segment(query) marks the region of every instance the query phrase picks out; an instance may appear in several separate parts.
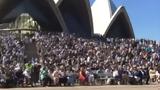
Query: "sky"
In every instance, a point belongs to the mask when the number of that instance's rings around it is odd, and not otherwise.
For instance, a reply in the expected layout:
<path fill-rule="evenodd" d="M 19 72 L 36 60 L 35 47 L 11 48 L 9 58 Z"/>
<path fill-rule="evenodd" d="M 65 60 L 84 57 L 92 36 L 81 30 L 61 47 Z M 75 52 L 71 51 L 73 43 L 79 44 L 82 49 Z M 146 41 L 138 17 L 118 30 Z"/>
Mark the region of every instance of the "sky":
<path fill-rule="evenodd" d="M 160 0 L 113 0 L 113 2 L 114 2 L 116 6 L 123 5 L 125 6 L 131 21 L 134 32 L 137 39 L 138 39 L 142 38 L 155 40 L 160 41 Z"/>

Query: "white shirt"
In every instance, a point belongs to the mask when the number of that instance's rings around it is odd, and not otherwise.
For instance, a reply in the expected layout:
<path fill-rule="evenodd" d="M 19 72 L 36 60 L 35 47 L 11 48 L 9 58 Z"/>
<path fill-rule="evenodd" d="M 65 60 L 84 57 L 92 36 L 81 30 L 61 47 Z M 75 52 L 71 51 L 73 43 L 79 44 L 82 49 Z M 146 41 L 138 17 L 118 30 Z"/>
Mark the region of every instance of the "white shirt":
<path fill-rule="evenodd" d="M 58 72 L 60 73 L 61 77 L 65 77 L 64 76 L 65 73 L 62 71 Z"/>
<path fill-rule="evenodd" d="M 113 77 L 115 77 L 119 75 L 118 70 L 114 70 L 113 73 Z"/>
<path fill-rule="evenodd" d="M 160 76 L 160 74 L 157 70 L 156 72 L 156 76 Z"/>

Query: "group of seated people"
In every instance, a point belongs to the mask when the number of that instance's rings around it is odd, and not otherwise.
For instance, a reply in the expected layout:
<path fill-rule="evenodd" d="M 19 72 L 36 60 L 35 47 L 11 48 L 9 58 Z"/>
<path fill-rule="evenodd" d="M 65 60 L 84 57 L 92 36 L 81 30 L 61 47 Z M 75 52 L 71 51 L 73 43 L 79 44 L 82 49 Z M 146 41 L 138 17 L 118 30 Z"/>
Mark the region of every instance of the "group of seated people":
<path fill-rule="evenodd" d="M 0 83 L 1 87 L 14 87 L 37 86 L 64 86 L 87 85 L 138 85 L 160 83 L 160 43 L 156 41 L 151 40 L 139 39 L 141 40 L 129 39 L 106 38 L 102 40 L 95 38 L 85 38 L 77 37 L 74 35 L 63 33 L 50 33 L 36 32 L 31 35 L 24 35 L 21 37 L 19 39 L 15 33 L 2 33 L 0 36 L 0 59 L 1 57 L 0 64 Z M 37 52 L 37 56 L 30 59 L 26 57 L 30 57 L 25 53 L 26 49 L 26 43 L 31 43 L 35 44 Z"/>

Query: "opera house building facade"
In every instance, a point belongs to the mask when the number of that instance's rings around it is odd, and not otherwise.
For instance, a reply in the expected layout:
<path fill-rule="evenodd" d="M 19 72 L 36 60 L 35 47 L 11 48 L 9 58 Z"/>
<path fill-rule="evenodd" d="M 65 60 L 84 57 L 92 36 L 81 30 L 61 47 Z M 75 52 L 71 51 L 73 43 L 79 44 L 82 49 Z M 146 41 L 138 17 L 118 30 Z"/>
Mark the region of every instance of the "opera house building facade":
<path fill-rule="evenodd" d="M 72 33 L 73 33 L 80 36 L 92 36 L 96 34 L 100 35 L 106 38 L 117 38 L 115 37 L 122 38 L 135 38 L 132 26 L 128 15 L 124 6 L 122 6 L 116 7 L 113 2 L 112 0 L 0 0 L 0 29 L 3 30 L 13 28 L 11 29 L 15 29 L 30 28 L 31 27 L 35 29 L 39 29 L 43 31 L 63 32 Z"/>

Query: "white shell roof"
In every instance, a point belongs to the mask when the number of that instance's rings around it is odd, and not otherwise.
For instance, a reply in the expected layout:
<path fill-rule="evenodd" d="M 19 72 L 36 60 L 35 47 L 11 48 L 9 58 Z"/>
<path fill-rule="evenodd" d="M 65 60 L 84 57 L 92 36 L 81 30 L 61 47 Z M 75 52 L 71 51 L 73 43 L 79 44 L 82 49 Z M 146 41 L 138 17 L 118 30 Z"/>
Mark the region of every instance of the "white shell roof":
<path fill-rule="evenodd" d="M 59 0 L 55 0 L 53 1 L 57 4 Z"/>
<path fill-rule="evenodd" d="M 103 35 L 105 32 L 110 22 L 111 18 L 113 14 L 116 10 L 116 8 L 112 1 L 110 0 L 89 0 L 91 5 L 92 16 L 93 22 L 94 33 L 97 34 Z"/>

